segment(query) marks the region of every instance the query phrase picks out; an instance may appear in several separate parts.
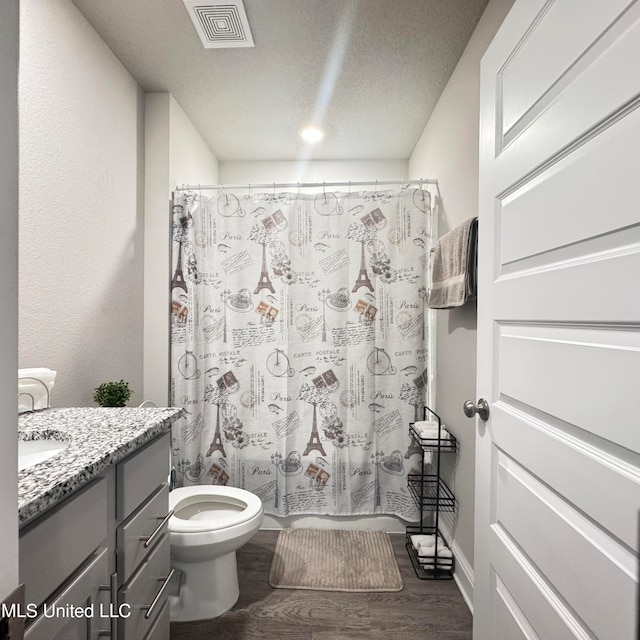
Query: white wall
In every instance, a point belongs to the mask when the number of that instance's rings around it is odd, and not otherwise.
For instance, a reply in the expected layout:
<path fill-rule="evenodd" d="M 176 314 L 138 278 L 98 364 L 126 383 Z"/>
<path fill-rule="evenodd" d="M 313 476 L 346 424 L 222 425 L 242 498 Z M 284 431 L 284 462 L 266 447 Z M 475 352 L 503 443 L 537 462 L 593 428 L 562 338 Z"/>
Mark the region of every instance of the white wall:
<path fill-rule="evenodd" d="M 408 166 L 406 161 L 392 160 L 388 161 L 368 160 L 318 161 L 302 161 L 223 161 L 220 166 L 220 181 L 226 184 L 267 183 L 276 182 L 287 183 L 310 182 L 344 182 L 398 180 L 407 179 Z"/>
<path fill-rule="evenodd" d="M 0 485 L 0 544 L 0 601 L 7 597 L 18 584 L 18 527 L 17 416 L 17 364 L 18 298 L 18 119 L 17 96 L 18 42 L 18 27 L 19 13 L 18 0 L 3 0 L 0 29 L 0 144 L 0 270 L 3 275 L 3 290 L 0 311 L 0 466 L 4 473 Z"/>
<path fill-rule="evenodd" d="M 171 192 L 176 186 L 184 184 L 218 184 L 218 161 L 175 99 L 169 93 L 150 93 L 145 96 L 145 222 L 144 239 L 145 245 L 144 286 L 144 399 L 152 401 L 159 405 L 168 405 L 169 371 L 169 304 L 171 222 L 170 205 Z"/>
<path fill-rule="evenodd" d="M 491 0 L 470 40 L 409 160 L 409 178 L 425 176 L 437 178 L 440 197 L 439 234 L 444 234 L 468 218 L 477 215 L 478 205 L 479 109 L 479 78 L 481 57 L 512 5 L 514 0 Z M 457 521 L 445 518 L 445 526 L 455 530 L 455 550 L 458 561 L 457 574 L 469 603 L 473 579 L 474 539 L 473 523 L 474 513 L 475 437 L 474 422 L 463 415 L 462 406 L 466 399 L 476 400 L 476 309 L 474 303 L 469 303 L 459 309 L 436 311 L 438 317 L 436 402 L 439 415 L 460 441 L 459 459 L 447 457 L 444 469 L 453 486 L 458 504 Z"/>
<path fill-rule="evenodd" d="M 20 320 L 19 357 L 20 367 L 48 366 L 59 372 L 51 398 L 54 406 L 92 405 L 92 389 L 106 380 L 128 380 L 135 392 L 130 403 L 137 404 L 142 400 L 143 223 L 143 96 L 140 88 L 70 0 L 21 0 L 20 87 Z"/>

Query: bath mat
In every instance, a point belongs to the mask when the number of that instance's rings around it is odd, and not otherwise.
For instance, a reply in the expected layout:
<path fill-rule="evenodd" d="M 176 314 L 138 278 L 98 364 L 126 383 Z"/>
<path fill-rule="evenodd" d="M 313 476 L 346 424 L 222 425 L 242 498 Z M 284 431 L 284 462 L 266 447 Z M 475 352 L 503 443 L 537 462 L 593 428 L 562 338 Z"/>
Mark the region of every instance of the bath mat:
<path fill-rule="evenodd" d="M 329 591 L 368 592 L 399 591 L 403 589 L 403 583 L 388 533 L 381 531 L 369 531 L 292 528 L 281 531 L 277 540 L 269 576 L 269 584 L 275 588 L 300 589 Z"/>

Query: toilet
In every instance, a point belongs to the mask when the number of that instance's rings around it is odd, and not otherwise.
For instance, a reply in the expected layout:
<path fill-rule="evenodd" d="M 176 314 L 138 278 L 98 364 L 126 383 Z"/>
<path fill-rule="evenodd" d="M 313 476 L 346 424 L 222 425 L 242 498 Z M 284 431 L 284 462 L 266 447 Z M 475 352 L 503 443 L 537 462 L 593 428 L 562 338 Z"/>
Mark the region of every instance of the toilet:
<path fill-rule="evenodd" d="M 176 488 L 169 495 L 169 506 L 173 513 L 168 523 L 171 560 L 171 566 L 179 576 L 180 587 L 177 595 L 169 595 L 171 621 L 187 621 L 214 618 L 231 609 L 239 597 L 236 551 L 255 535 L 263 521 L 263 509 L 261 499 L 249 491 L 231 487 L 212 485 Z"/>

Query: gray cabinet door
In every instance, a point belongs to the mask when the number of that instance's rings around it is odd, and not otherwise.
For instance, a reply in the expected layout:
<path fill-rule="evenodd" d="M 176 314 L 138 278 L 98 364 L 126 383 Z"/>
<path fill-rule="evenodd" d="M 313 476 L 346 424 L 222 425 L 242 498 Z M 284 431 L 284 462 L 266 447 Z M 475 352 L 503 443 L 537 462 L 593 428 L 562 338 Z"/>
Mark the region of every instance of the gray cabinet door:
<path fill-rule="evenodd" d="M 46 603 L 43 613 L 28 626 L 25 635 L 25 640 L 98 640 L 99 632 L 109 630 L 109 592 L 100 588 L 109 584 L 108 563 L 108 549 L 102 549 L 82 568 L 72 578 L 59 594 Z"/>

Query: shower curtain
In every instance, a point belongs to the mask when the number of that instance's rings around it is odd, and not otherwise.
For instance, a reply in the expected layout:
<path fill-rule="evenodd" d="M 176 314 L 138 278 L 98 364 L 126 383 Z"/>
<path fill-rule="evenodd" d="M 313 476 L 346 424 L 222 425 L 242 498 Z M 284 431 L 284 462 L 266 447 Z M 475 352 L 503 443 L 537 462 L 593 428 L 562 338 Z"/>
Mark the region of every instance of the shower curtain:
<path fill-rule="evenodd" d="M 421 418 L 429 387 L 429 329 L 425 302 L 432 230 L 431 194 L 425 189 L 404 189 L 400 191 L 236 194 L 223 190 L 214 192 L 182 191 L 174 193 L 172 230 L 171 401 L 185 409 L 187 418 L 174 426 L 172 450 L 178 485 L 219 484 L 249 489 L 261 498 L 266 512 L 274 515 L 315 514 L 335 515 L 392 514 L 412 521 L 418 514 L 407 488 L 407 473 L 418 472 L 421 455 L 408 438 L 408 423 Z"/>

